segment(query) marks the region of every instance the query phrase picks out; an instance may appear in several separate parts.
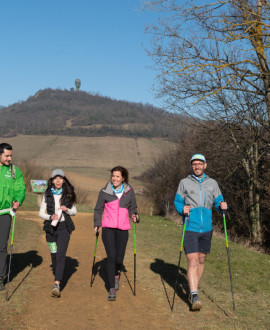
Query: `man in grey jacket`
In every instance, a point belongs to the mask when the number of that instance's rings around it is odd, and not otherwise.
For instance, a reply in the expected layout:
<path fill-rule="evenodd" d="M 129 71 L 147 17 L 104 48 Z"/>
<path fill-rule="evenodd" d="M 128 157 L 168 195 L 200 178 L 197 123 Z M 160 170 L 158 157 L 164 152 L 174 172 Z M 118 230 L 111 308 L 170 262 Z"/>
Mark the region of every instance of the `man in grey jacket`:
<path fill-rule="evenodd" d="M 206 160 L 204 156 L 200 154 L 196 154 L 191 157 L 192 174 L 180 181 L 174 202 L 177 212 L 183 216 L 184 221 L 187 221 L 184 242 L 184 247 L 188 263 L 188 268 L 187 273 L 190 290 L 192 306 L 192 310 L 201 310 L 202 304 L 198 295 L 198 287 L 200 279 L 203 273 L 206 255 L 210 252 L 213 227 L 212 226 L 212 210 L 213 204 L 219 212 L 227 209 L 227 204 L 224 200 L 218 185 L 216 181 L 208 177 L 205 173 L 207 166 Z"/>

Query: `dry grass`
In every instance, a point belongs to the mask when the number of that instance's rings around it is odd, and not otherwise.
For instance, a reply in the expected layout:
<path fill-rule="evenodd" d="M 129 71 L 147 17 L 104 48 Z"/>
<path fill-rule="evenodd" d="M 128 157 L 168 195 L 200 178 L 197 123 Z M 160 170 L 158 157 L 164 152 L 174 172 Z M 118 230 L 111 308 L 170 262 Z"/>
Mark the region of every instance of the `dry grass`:
<path fill-rule="evenodd" d="M 152 165 L 152 161 L 169 148 L 174 146 L 174 143 L 161 139 L 157 139 L 114 137 L 77 137 L 55 136 L 30 136 L 20 135 L 12 138 L 8 138 L 6 142 L 10 143 L 14 149 L 14 157 L 15 161 L 21 160 L 26 157 L 37 164 L 49 169 L 58 168 L 70 169 L 74 172 L 79 172 L 88 176 L 106 178 L 109 169 L 116 165 L 120 164 L 126 167 L 130 170 L 131 176 L 139 175 L 146 169 Z"/>
<path fill-rule="evenodd" d="M 53 169 L 58 168 L 62 168 L 70 181 L 75 187 L 79 200 L 83 199 L 87 203 L 94 207 L 97 199 L 98 193 L 110 178 L 110 169 L 119 164 L 125 166 L 130 171 L 130 184 L 138 191 L 142 191 L 143 183 L 134 179 L 133 176 L 139 176 L 143 171 L 152 166 L 153 160 L 158 157 L 169 148 L 174 147 L 174 143 L 161 139 L 155 138 L 151 139 L 141 138 L 109 137 L 77 137 L 55 136 L 30 136 L 20 135 L 12 138 L 8 138 L 6 142 L 10 143 L 13 147 L 14 151 L 14 163 L 29 169 L 33 167 L 42 168 L 43 177 L 40 177 L 40 173 L 35 173 L 32 169 L 25 180 L 36 179 L 48 179 Z M 138 202 L 142 213 L 150 214 L 150 207 L 144 198 L 138 198 Z"/>

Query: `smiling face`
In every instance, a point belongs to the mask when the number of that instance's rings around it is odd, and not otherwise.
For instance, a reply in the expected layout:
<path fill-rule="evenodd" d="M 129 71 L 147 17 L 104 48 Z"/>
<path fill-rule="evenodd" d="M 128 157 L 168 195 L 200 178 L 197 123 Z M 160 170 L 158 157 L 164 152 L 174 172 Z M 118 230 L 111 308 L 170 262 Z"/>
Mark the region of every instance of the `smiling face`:
<path fill-rule="evenodd" d="M 12 158 L 12 155 L 13 151 L 11 150 L 4 149 L 4 151 L 0 156 L 0 165 L 2 165 L 9 166 L 11 162 Z"/>
<path fill-rule="evenodd" d="M 55 188 L 58 190 L 62 187 L 64 182 L 64 178 L 60 176 L 56 176 L 53 180 L 52 182 Z"/>
<path fill-rule="evenodd" d="M 191 164 L 193 172 L 197 177 L 202 177 L 207 166 L 208 165 L 204 162 L 200 160 L 193 160 Z"/>
<path fill-rule="evenodd" d="M 115 189 L 119 189 L 121 185 L 124 181 L 125 179 L 122 175 L 120 171 L 115 171 L 112 173 L 111 180 Z"/>

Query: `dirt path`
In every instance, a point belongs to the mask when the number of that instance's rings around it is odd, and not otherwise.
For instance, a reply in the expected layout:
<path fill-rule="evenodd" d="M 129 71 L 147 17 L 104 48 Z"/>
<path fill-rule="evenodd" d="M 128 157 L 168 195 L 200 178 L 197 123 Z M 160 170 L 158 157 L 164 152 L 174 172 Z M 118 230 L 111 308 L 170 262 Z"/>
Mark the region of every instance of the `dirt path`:
<path fill-rule="evenodd" d="M 28 307 L 23 319 L 23 323 L 27 325 L 27 329 L 51 329 L 55 327 L 58 329 L 92 329 L 90 328 L 114 329 L 118 328 L 125 329 L 171 329 L 175 328 L 173 321 L 169 314 L 165 315 L 161 312 L 157 302 L 153 298 L 149 289 L 143 287 L 139 280 L 136 289 L 137 293 L 136 297 L 133 296 L 129 285 L 124 276 L 122 276 L 116 302 L 108 302 L 106 290 L 102 272 L 97 274 L 92 289 L 90 286 L 91 266 L 92 267 L 95 238 L 94 233 L 91 237 L 91 232 L 93 220 L 93 215 L 80 213 L 76 217 L 76 230 L 72 235 L 67 254 L 66 270 L 67 278 L 67 283 L 62 292 L 61 299 L 51 298 L 50 294 L 53 282 L 53 276 L 49 267 L 50 263 L 50 257 L 44 236 L 41 239 L 38 253 L 43 259 L 42 264 L 33 270 L 32 275 L 36 282 L 32 291 Z M 97 261 L 98 265 L 106 257 L 101 239 L 98 244 Z M 131 281 L 133 275 L 127 273 Z"/>

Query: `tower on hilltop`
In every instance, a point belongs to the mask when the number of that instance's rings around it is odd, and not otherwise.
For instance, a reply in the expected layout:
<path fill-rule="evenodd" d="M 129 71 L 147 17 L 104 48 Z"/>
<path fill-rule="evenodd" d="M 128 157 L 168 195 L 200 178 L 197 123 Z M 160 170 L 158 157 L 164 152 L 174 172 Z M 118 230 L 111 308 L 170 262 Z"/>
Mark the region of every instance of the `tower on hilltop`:
<path fill-rule="evenodd" d="M 81 80 L 80 79 L 76 79 L 75 81 L 76 91 L 79 91 L 81 84 Z"/>

